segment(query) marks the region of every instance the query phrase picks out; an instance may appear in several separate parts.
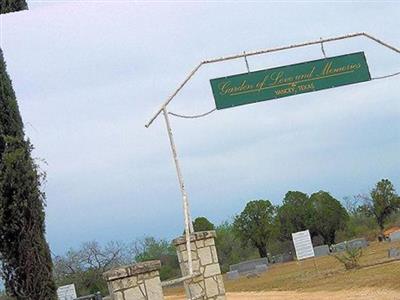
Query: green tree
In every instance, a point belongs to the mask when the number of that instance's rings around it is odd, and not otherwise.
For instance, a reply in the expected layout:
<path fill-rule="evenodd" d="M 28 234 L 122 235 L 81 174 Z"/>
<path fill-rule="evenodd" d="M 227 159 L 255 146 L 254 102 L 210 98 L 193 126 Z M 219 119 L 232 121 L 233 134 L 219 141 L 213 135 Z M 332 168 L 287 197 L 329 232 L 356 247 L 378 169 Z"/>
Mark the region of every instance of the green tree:
<path fill-rule="evenodd" d="M 344 204 L 349 216 L 346 228 L 336 233 L 336 241 L 343 241 L 358 237 L 364 237 L 368 239 L 374 238 L 377 233 L 377 224 L 375 219 L 368 206 L 362 203 L 363 197 L 359 195 L 351 197 L 344 197 Z"/>
<path fill-rule="evenodd" d="M 0 13 L 3 14 L 11 12 L 14 12 L 22 10 L 28 9 L 28 7 L 25 0 L 1 0 Z"/>
<path fill-rule="evenodd" d="M 312 231 L 319 234 L 323 239 L 325 243 L 330 245 L 335 243 L 335 238 L 336 232 L 345 228 L 349 218 L 348 214 L 346 210 L 338 200 L 333 197 L 327 192 L 323 191 L 319 191 L 319 192 L 312 194 L 310 198 L 312 202 L 314 208 L 313 213 L 314 213 Z"/>
<path fill-rule="evenodd" d="M 217 236 L 216 239 L 216 248 L 218 253 L 218 257 L 222 272 L 226 272 L 229 271 L 229 266 L 240 262 L 246 260 L 258 257 L 258 250 L 249 243 L 245 244 L 241 243 L 235 232 L 233 225 L 226 221 L 219 225 L 215 228 Z"/>
<path fill-rule="evenodd" d="M 204 231 L 214 230 L 214 224 L 211 223 L 207 218 L 203 217 L 197 217 L 193 222 L 193 227 L 195 232 Z"/>
<path fill-rule="evenodd" d="M 161 262 L 160 276 L 161 280 L 164 280 L 180 276 L 180 269 L 177 256 L 175 247 L 170 243 L 162 239 L 158 240 L 153 237 L 146 237 L 143 239 L 135 241 L 132 248 L 133 255 L 135 260 L 139 262 L 150 260 L 160 260 Z"/>
<path fill-rule="evenodd" d="M 246 207 L 239 215 L 235 217 L 233 225 L 239 237 L 244 245 L 249 243 L 258 249 L 260 257 L 267 257 L 267 245 L 272 236 L 276 233 L 276 229 L 274 219 L 276 210 L 269 200 L 255 200 L 247 203 Z"/>
<path fill-rule="evenodd" d="M 302 231 L 313 227 L 314 208 L 312 202 L 307 194 L 297 191 L 290 191 L 286 193 L 282 206 L 279 207 L 277 213 L 277 217 L 279 224 L 281 236 L 281 239 L 291 239 L 291 234 L 295 232 Z"/>
<path fill-rule="evenodd" d="M 2 156 L 2 161 L 0 165 L 0 205 L 2 209 L 0 223 L 0 249 L 3 275 L 8 293 L 18 299 L 44 300 L 56 299 L 55 286 L 52 276 L 52 262 L 49 249 L 45 239 L 44 216 L 44 195 L 40 190 L 40 178 L 36 166 L 31 157 L 31 148 L 28 142 L 12 137 L 5 138 L 6 146 Z"/>
<path fill-rule="evenodd" d="M 396 192 L 394 187 L 390 180 L 386 179 L 383 179 L 377 183 L 375 187 L 370 194 L 371 198 L 369 202 L 369 208 L 376 220 L 382 232 L 385 222 L 391 214 L 399 210 L 400 208 L 400 199 Z"/>
<path fill-rule="evenodd" d="M 0 91 L 0 157 L 0 164 L 2 160 L 2 154 L 5 148 L 5 137 L 9 136 L 14 137 L 19 139 L 23 139 L 24 135 L 23 129 L 23 125 L 15 95 L 14 91 L 12 87 L 12 83 L 7 73 L 5 61 L 3 55 L 1 48 L 0 51 L 0 84 L 1 82 Z"/>
<path fill-rule="evenodd" d="M 0 258 L 2 266 L 2 274 L 8 294 L 18 299 L 31 300 L 49 300 L 56 299 L 56 289 L 52 275 L 52 262 L 48 245 L 45 239 L 45 196 L 41 189 L 41 183 L 44 177 L 40 175 L 37 165 L 31 157 L 32 146 L 29 141 L 24 139 L 23 127 L 11 81 L 7 73 L 3 55 L 0 49 Z"/>

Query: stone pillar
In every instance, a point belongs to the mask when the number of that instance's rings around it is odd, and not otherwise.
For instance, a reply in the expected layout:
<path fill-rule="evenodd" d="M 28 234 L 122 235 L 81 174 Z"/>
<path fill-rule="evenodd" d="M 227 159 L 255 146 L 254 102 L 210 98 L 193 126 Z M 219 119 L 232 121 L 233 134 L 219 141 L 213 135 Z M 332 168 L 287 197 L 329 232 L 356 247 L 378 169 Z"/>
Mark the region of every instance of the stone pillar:
<path fill-rule="evenodd" d="M 204 231 L 191 234 L 191 246 L 193 266 L 193 272 L 199 275 L 184 282 L 185 286 L 186 295 L 188 299 L 215 300 L 225 300 L 225 290 L 217 255 L 215 244 L 215 239 L 216 235 L 215 231 Z M 176 248 L 182 276 L 186 276 L 189 274 L 188 265 L 188 259 L 185 235 L 172 240 Z"/>
<path fill-rule="evenodd" d="M 159 274 L 159 270 L 162 264 L 157 260 L 152 261 L 148 261 L 107 271 L 103 275 L 107 282 L 110 295 L 113 300 L 164 300 Z"/>

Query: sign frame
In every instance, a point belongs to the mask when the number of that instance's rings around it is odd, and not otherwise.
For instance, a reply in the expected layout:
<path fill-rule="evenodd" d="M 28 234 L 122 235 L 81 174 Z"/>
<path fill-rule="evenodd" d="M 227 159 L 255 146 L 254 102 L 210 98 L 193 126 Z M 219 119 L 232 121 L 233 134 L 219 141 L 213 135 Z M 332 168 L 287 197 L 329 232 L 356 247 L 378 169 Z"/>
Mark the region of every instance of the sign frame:
<path fill-rule="evenodd" d="M 301 260 L 315 257 L 314 249 L 313 246 L 309 230 L 307 228 L 307 230 L 294 233 L 292 233 L 293 244 L 294 244 L 297 260 Z"/>
<path fill-rule="evenodd" d="M 75 284 L 71 284 L 67 285 L 61 286 L 57 288 L 57 296 L 59 300 L 73 300 L 77 298 Z"/>
<path fill-rule="evenodd" d="M 211 87 L 217 110 L 248 104 L 270 100 L 328 89 L 336 87 L 370 81 L 371 77 L 364 51 L 362 51 L 342 55 L 325 58 L 293 64 L 244 73 L 221 77 L 210 80 Z"/>

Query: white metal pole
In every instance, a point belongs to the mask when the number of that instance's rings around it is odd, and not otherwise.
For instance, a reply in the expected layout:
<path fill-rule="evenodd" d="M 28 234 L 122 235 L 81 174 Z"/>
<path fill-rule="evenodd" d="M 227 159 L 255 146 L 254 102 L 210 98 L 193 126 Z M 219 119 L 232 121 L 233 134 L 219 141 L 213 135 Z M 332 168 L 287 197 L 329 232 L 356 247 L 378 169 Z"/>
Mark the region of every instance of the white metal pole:
<path fill-rule="evenodd" d="M 181 191 L 183 200 L 183 204 L 185 227 L 186 249 L 187 249 L 188 261 L 189 275 L 193 275 L 192 257 L 190 235 L 192 231 L 193 233 L 193 229 L 189 211 L 189 206 L 187 194 L 186 192 L 182 174 L 180 168 L 175 144 L 170 123 L 166 107 L 163 108 L 163 113 L 166 125 L 169 138 L 170 144 L 175 165 Z"/>

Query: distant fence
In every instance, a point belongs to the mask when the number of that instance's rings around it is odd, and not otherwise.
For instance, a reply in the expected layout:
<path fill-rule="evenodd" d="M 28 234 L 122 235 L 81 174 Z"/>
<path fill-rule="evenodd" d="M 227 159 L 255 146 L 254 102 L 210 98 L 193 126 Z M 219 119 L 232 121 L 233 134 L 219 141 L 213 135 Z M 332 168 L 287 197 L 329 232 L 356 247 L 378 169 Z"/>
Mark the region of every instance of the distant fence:
<path fill-rule="evenodd" d="M 93 294 L 80 297 L 79 297 L 73 300 L 103 300 L 103 298 L 100 292 L 96 292 L 98 293 Z"/>

